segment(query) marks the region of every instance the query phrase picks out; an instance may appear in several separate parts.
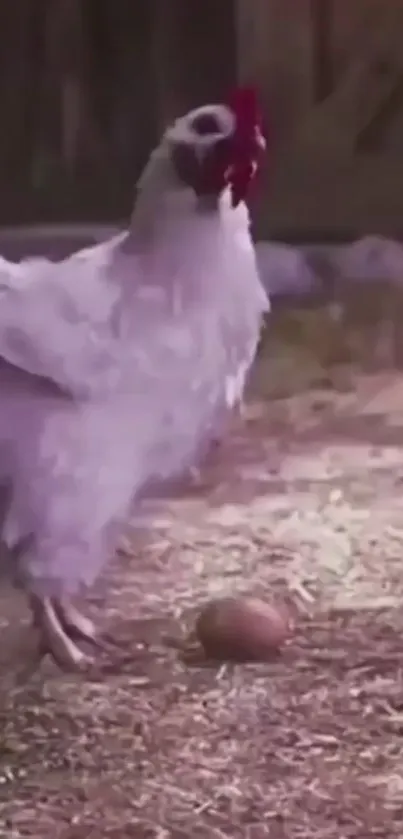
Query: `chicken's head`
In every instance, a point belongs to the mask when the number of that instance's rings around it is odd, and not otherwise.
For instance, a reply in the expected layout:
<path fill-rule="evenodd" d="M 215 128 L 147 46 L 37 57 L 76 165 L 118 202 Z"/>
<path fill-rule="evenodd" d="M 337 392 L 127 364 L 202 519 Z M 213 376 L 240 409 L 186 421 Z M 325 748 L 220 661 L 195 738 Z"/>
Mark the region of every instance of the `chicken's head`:
<path fill-rule="evenodd" d="M 232 94 L 227 104 L 207 105 L 196 109 L 176 121 L 166 132 L 165 139 L 169 146 L 173 165 L 180 181 L 193 189 L 198 196 L 219 197 L 225 188 L 229 187 L 234 208 L 247 197 L 248 189 L 258 170 L 260 158 L 266 146 L 256 95 L 252 88 L 237 88 Z"/>

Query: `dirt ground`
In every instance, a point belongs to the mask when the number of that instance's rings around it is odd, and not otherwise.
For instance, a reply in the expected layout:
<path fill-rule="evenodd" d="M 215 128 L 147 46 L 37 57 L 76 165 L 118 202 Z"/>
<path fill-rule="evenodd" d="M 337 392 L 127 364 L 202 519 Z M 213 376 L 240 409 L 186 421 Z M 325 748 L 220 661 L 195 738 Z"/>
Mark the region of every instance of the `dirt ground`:
<path fill-rule="evenodd" d="M 182 490 L 158 519 L 151 544 L 129 537 L 88 605 L 88 610 L 117 635 L 122 649 L 113 666 L 104 665 L 88 679 L 61 675 L 49 661 L 29 680 L 20 681 L 21 662 L 29 660 L 31 639 L 23 602 L 10 591 L 3 593 L 0 603 L 0 835 L 12 839 L 127 839 L 242 839 L 354 839 L 403 836 L 403 615 L 400 606 L 403 595 L 403 377 L 395 372 L 350 373 L 331 387 L 306 382 L 296 395 L 273 401 L 264 390 L 273 372 L 263 359 L 258 367 L 244 418 L 206 466 L 201 484 Z M 296 631 L 280 657 L 265 665 L 192 665 L 184 663 L 180 647 L 193 623 L 195 611 L 208 597 L 242 591 L 267 597 L 284 595 L 295 610 Z"/>

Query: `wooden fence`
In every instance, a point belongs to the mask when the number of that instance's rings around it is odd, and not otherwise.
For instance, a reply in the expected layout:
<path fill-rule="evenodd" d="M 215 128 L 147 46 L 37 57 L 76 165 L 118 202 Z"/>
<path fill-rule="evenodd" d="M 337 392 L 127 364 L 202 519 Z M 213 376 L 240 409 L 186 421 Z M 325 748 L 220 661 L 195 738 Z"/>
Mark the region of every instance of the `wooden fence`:
<path fill-rule="evenodd" d="M 292 238 L 339 237 L 369 230 L 400 235 L 403 223 L 403 0 L 260 0 L 55 0 L 17 0 L 0 4 L 0 110 L 3 130 L 0 135 L 0 223 L 115 218 L 129 213 L 136 177 L 166 121 L 178 112 L 204 101 L 217 99 L 236 78 L 258 83 L 271 130 L 271 146 L 255 216 L 259 235 Z"/>
<path fill-rule="evenodd" d="M 14 0 L 10 3 L 0 3 L 0 107 L 2 130 L 0 134 L 0 223 L 15 223 L 33 220 L 111 219 L 129 212 L 136 178 L 167 120 L 183 108 L 217 95 L 235 78 L 235 48 L 233 0 L 138 0 Z"/>
<path fill-rule="evenodd" d="M 403 52 L 401 48 L 403 32 L 403 4 L 402 0 L 297 0 L 238 0 L 239 59 L 241 76 L 258 80 L 273 133 L 272 160 L 268 162 L 258 221 L 261 233 L 290 237 L 339 237 L 370 231 L 401 234 L 403 230 Z"/>

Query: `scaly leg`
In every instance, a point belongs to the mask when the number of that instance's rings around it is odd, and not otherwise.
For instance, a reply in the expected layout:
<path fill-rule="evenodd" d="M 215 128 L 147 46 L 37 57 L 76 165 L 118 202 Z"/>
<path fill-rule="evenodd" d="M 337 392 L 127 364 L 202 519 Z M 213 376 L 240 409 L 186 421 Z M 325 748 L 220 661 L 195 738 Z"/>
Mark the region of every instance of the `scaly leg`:
<path fill-rule="evenodd" d="M 85 669 L 93 663 L 93 659 L 82 651 L 74 641 L 78 638 L 88 641 L 93 644 L 101 646 L 101 642 L 97 643 L 95 628 L 91 621 L 83 616 L 75 609 L 68 604 L 54 598 L 40 598 L 35 596 L 31 598 L 31 607 L 33 612 L 34 624 L 41 634 L 41 655 L 50 654 L 58 665 L 63 669 L 78 671 Z"/>
<path fill-rule="evenodd" d="M 97 647 L 104 647 L 99 638 L 99 633 L 96 626 L 92 620 L 86 616 L 82 615 L 66 598 L 58 600 L 54 600 L 54 607 L 62 627 L 70 638 L 75 641 L 85 641 Z"/>
<path fill-rule="evenodd" d="M 71 639 L 77 641 L 84 641 L 101 650 L 108 650 L 119 647 L 119 643 L 108 633 L 104 631 L 101 633 L 96 625 L 91 619 L 84 615 L 75 607 L 71 603 L 68 599 L 64 598 L 54 601 L 55 608 L 64 629 Z"/>

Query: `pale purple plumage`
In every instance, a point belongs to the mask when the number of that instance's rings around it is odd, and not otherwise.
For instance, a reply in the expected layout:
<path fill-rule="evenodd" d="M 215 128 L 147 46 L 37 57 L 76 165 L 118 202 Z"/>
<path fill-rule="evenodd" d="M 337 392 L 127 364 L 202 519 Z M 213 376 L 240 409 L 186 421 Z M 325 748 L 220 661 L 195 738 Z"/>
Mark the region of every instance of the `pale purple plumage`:
<path fill-rule="evenodd" d="M 76 593 L 83 585 L 91 585 L 116 545 L 120 530 L 130 516 L 135 524 L 140 496 L 154 495 L 164 483 L 196 462 L 232 406 L 241 399 L 246 375 L 255 353 L 263 314 L 269 304 L 258 275 L 245 204 L 232 208 L 228 189 L 215 206 L 178 183 L 167 152 L 168 137 L 152 157 L 140 183 L 139 194 L 129 231 L 57 264 L 42 260 L 27 261 L 18 266 L 0 262 L 0 377 L 0 484 L 10 482 L 13 489 L 2 536 L 10 547 L 32 533 L 31 545 L 19 562 L 26 586 L 40 594 Z"/>

